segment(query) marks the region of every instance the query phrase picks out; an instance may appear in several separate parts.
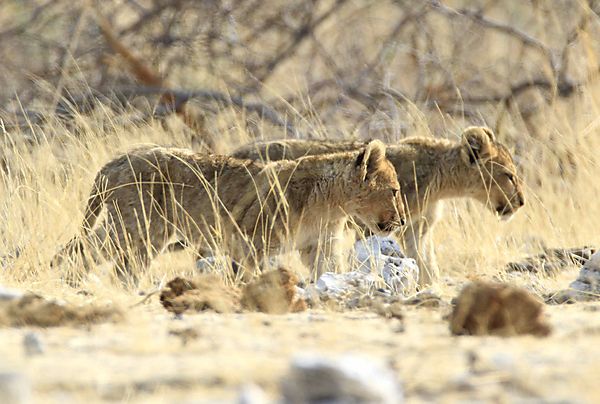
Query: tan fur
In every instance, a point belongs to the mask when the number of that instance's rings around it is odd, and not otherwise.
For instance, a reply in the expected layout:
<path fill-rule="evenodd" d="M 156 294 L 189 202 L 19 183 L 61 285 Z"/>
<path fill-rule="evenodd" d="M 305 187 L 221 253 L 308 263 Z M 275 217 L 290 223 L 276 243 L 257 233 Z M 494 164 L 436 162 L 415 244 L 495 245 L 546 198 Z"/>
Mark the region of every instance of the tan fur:
<path fill-rule="evenodd" d="M 365 142 L 333 142 L 314 140 L 292 139 L 286 139 L 284 140 L 276 140 L 264 142 L 258 142 L 249 144 L 237 149 L 232 155 L 237 158 L 267 161 L 274 161 L 286 159 L 296 159 L 305 156 L 356 150 L 364 146 Z"/>
<path fill-rule="evenodd" d="M 491 130 L 484 127 L 470 127 L 463 130 L 461 142 L 423 137 L 407 138 L 397 144 L 388 146 L 387 157 L 395 167 L 411 225 L 404 234 L 404 245 L 408 256 L 416 258 L 421 268 L 420 285 L 429 284 L 439 276 L 431 235 L 431 230 L 441 215 L 443 199 L 467 197 L 480 201 L 501 217 L 507 218 L 524 204 L 523 184 L 519 177 L 511 155 L 507 148 L 496 140 Z M 232 155 L 272 160 L 295 157 L 337 150 L 350 150 L 361 146 L 356 142 L 339 143 L 297 140 L 284 140 L 251 144 L 236 151 Z"/>
<path fill-rule="evenodd" d="M 102 168 L 96 178 L 84 220 L 83 241 L 75 238 L 67 247 L 68 254 L 81 249 L 88 243 L 101 244 L 103 253 L 116 260 L 120 268 L 128 272 L 133 260 L 145 268 L 172 238 L 182 238 L 201 249 L 222 247 L 236 262 L 253 266 L 261 259 L 277 251 L 284 245 L 290 243 L 301 252 L 307 264 L 312 259 L 321 234 L 336 239 L 349 214 L 355 216 L 379 233 L 392 231 L 405 217 L 395 170 L 385 156 L 385 144 L 375 140 L 360 150 L 308 157 L 297 160 L 266 163 L 215 155 L 196 154 L 188 150 L 158 147 L 143 147 L 116 158 Z M 95 222 L 104 207 L 107 212 L 106 219 L 100 223 Z"/>

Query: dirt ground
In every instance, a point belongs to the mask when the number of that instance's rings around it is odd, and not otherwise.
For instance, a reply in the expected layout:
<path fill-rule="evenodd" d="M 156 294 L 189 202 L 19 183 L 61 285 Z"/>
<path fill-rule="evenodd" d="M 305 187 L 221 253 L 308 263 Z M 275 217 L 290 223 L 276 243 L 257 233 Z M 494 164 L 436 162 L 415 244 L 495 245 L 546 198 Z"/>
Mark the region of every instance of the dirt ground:
<path fill-rule="evenodd" d="M 254 384 L 263 388 L 269 400 L 278 399 L 280 383 L 288 371 L 291 357 L 305 353 L 319 353 L 331 358 L 344 353 L 354 353 L 382 360 L 393 369 L 402 385 L 407 402 L 455 402 L 459 401 L 524 402 L 599 402 L 600 358 L 600 303 L 580 303 L 569 305 L 545 305 L 545 314 L 554 331 L 549 337 L 486 337 L 452 336 L 449 330 L 447 316 L 451 309 L 449 304 L 438 307 L 403 306 L 403 320 L 383 318 L 372 312 L 360 310 L 337 312 L 318 310 L 279 315 L 257 313 L 223 314 L 208 312 L 177 317 L 163 309 L 156 294 L 137 306 L 143 297 L 122 293 L 114 301 L 128 312 L 124 321 L 82 327 L 32 328 L 3 328 L 0 333 L 0 372 L 20 372 L 31 381 L 33 402 L 55 403 L 76 402 L 235 402 L 243 386 Z M 26 334 L 36 332 L 44 349 L 42 354 L 27 354 L 23 342 Z M 452 296 L 451 292 L 442 296 L 444 302 L 450 302 Z M 80 302 L 90 298 L 79 296 Z"/>

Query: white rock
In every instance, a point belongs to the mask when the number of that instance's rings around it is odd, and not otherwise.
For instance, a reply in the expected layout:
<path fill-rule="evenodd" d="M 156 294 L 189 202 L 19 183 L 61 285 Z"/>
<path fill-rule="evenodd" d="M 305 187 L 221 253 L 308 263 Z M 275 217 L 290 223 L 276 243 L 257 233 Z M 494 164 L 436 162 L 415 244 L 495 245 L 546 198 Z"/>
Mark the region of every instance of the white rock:
<path fill-rule="evenodd" d="M 238 397 L 238 404 L 264 404 L 268 402 L 268 401 L 264 392 L 258 385 L 254 384 L 245 384 L 241 386 L 240 391 Z"/>
<path fill-rule="evenodd" d="M 17 290 L 5 288 L 1 286 L 0 287 L 0 301 L 6 301 L 18 299 L 22 297 L 23 293 Z"/>
<path fill-rule="evenodd" d="M 419 270 L 415 260 L 411 258 L 398 258 L 390 257 L 383 267 L 380 273 L 387 285 L 391 288 L 393 292 L 407 295 L 415 291 L 418 284 Z"/>
<path fill-rule="evenodd" d="M 590 258 L 582 267 L 576 280 L 569 285 L 569 289 L 562 290 L 553 295 L 551 300 L 558 303 L 562 303 L 570 301 L 583 301 L 600 300 L 600 251 L 598 251 L 590 257 Z"/>
<path fill-rule="evenodd" d="M 355 289 L 362 289 L 367 290 L 373 286 L 377 282 L 377 278 L 371 274 L 358 271 L 353 271 L 340 274 L 331 272 L 327 272 L 320 276 L 316 283 L 316 288 L 320 295 L 326 295 L 333 298 L 339 297 L 348 292 Z"/>
<path fill-rule="evenodd" d="M 314 403 L 318 402 L 329 403 L 357 403 L 361 402 L 393 404 L 403 402 L 403 393 L 402 388 L 393 372 L 376 360 L 361 356 L 347 355 L 334 359 L 327 358 L 314 354 L 304 354 L 293 359 L 290 372 L 282 381 L 282 387 L 283 401 L 291 403 Z"/>
<path fill-rule="evenodd" d="M 38 334 L 34 332 L 28 332 L 23 339 L 23 344 L 26 354 L 30 356 L 42 354 L 44 353 L 44 346 Z"/>
<path fill-rule="evenodd" d="M 414 259 L 405 257 L 395 239 L 388 237 L 372 236 L 364 240 L 357 241 L 354 248 L 356 260 L 358 264 L 358 270 L 367 273 L 375 273 L 381 276 L 386 284 L 394 293 L 409 294 L 413 293 L 416 289 L 419 275 L 419 269 Z"/>
<path fill-rule="evenodd" d="M 406 258 L 396 240 L 390 237 L 372 236 L 365 239 L 361 239 L 356 242 L 354 247 L 356 256 L 359 261 L 365 261 L 370 258 L 378 260 L 381 255 L 399 258 Z"/>
<path fill-rule="evenodd" d="M 600 270 L 593 270 L 589 269 L 584 266 L 580 271 L 577 281 L 587 284 L 589 289 L 594 290 L 600 290 Z"/>
<path fill-rule="evenodd" d="M 403 258 L 405 257 L 399 245 L 396 240 L 390 237 L 375 236 L 371 236 L 365 239 L 360 239 L 356 241 L 354 247 L 356 258 L 360 261 L 366 261 L 370 259 L 376 260 L 383 256 L 391 256 L 399 258 Z"/>
<path fill-rule="evenodd" d="M 583 267 L 589 270 L 597 272 L 600 272 L 600 250 L 599 250 L 593 254 L 588 261 L 587 260 L 583 266 Z"/>
<path fill-rule="evenodd" d="M 576 300 L 591 300 L 595 298 L 597 299 L 600 294 L 600 251 L 598 251 L 590 257 L 590 258 L 582 267 L 577 279 L 570 284 L 570 288 L 575 292 L 570 295 L 570 297 Z"/>

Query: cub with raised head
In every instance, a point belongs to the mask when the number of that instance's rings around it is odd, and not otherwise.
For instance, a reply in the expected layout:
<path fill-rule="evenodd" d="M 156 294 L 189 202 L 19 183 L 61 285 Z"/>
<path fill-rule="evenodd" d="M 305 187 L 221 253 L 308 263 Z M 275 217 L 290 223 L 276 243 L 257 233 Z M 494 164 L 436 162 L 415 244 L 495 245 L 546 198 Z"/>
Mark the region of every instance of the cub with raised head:
<path fill-rule="evenodd" d="M 432 238 L 432 228 L 441 216 L 444 199 L 464 197 L 473 198 L 484 204 L 502 219 L 507 219 L 525 204 L 523 183 L 518 174 L 511 154 L 505 146 L 496 140 L 492 131 L 486 127 L 468 127 L 463 131 L 460 142 L 426 137 L 406 138 L 396 144 L 388 146 L 387 156 L 396 169 L 410 223 L 402 238 L 407 255 L 416 259 L 421 269 L 420 286 L 431 284 L 439 275 Z M 290 140 L 281 140 L 246 145 L 232 154 L 236 157 L 268 160 L 289 159 L 336 150 L 352 150 L 361 146 L 360 142 L 333 142 Z"/>
<path fill-rule="evenodd" d="M 307 157 L 292 161 L 262 162 L 215 155 L 198 154 L 184 149 L 156 147 L 141 147 L 108 162 L 97 174 L 85 214 L 81 236 L 74 238 L 58 256 L 56 262 L 64 255 L 86 250 L 89 245 L 100 246 L 99 250 L 117 263 L 120 273 L 132 275 L 131 266 L 134 262 L 144 268 L 174 238 L 182 239 L 201 250 L 219 247 L 247 269 L 288 243 L 300 252 L 306 264 L 312 264 L 324 241 L 339 239 L 348 215 L 357 217 L 372 230 L 379 233 L 390 233 L 405 220 L 399 185 L 394 167 L 385 157 L 386 147 L 379 141 L 372 141 L 359 150 Z M 105 219 L 96 224 L 102 209 L 106 210 Z"/>

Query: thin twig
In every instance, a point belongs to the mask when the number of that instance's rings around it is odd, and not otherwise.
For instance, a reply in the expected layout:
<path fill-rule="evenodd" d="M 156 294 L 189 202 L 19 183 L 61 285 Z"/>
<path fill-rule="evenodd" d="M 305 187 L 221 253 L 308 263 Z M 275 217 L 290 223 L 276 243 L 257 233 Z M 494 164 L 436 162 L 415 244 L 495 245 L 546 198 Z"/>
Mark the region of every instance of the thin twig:
<path fill-rule="evenodd" d="M 488 18 L 477 11 L 462 9 L 454 9 L 444 4 L 438 0 L 430 0 L 429 3 L 434 11 L 451 18 L 467 18 L 481 26 L 489 28 L 512 37 L 518 40 L 526 46 L 539 51 L 549 62 L 553 70 L 556 71 L 559 63 L 554 53 L 551 49 L 538 39 L 521 30 L 510 25 L 499 22 Z"/>
<path fill-rule="evenodd" d="M 168 94 L 173 97 L 174 101 L 173 108 L 176 109 L 179 104 L 188 102 L 193 99 L 218 103 L 227 106 L 235 106 L 246 111 L 253 112 L 275 125 L 284 128 L 294 136 L 301 136 L 300 133 L 288 119 L 282 117 L 271 107 L 261 102 L 247 102 L 241 97 L 228 94 L 212 90 L 180 90 L 156 87 L 123 87 L 116 90 L 117 94 L 125 96 L 150 95 L 157 95 Z"/>

